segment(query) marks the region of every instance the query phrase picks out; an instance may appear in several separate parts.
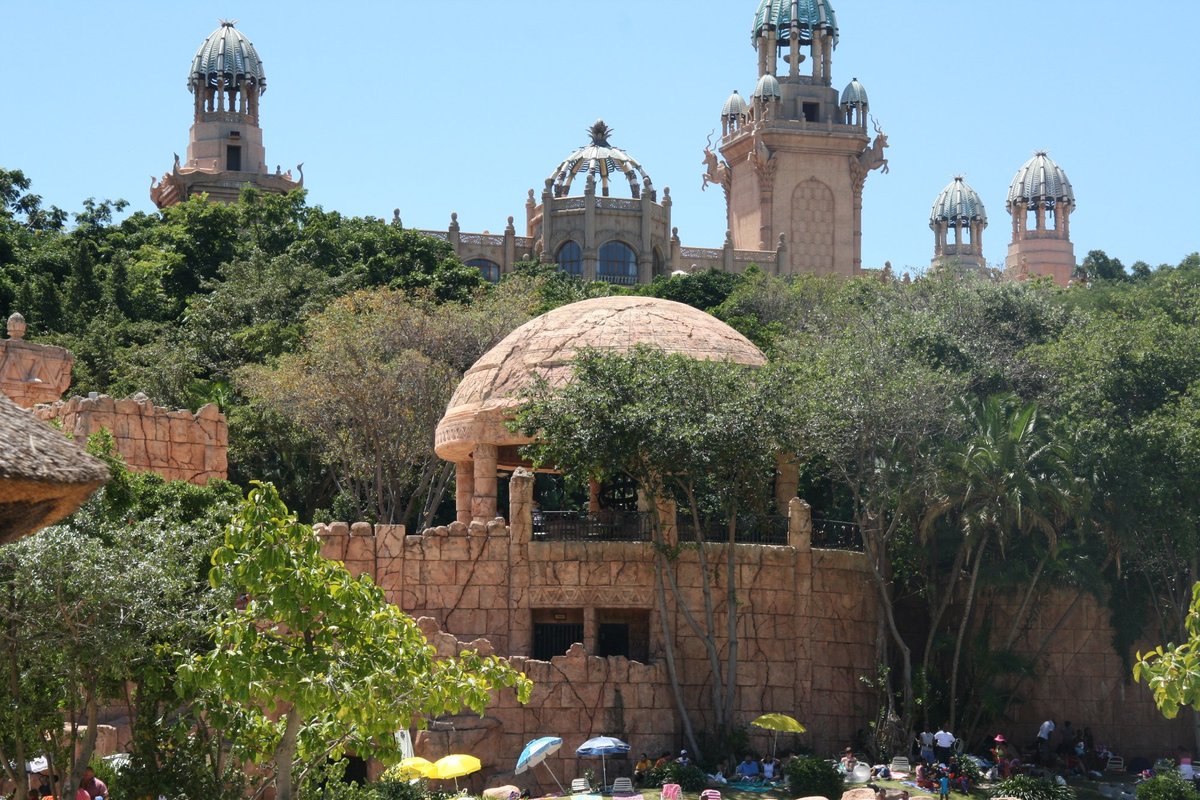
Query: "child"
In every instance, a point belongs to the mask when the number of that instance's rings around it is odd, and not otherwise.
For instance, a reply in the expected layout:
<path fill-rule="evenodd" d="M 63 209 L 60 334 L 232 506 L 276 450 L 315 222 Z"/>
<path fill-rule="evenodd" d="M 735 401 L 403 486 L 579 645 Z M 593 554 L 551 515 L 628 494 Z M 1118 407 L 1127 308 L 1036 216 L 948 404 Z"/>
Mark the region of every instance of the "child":
<path fill-rule="evenodd" d="M 938 785 L 939 787 L 939 796 L 940 800 L 948 800 L 950 788 L 950 780 L 948 775 L 943 772 L 940 777 Z"/>

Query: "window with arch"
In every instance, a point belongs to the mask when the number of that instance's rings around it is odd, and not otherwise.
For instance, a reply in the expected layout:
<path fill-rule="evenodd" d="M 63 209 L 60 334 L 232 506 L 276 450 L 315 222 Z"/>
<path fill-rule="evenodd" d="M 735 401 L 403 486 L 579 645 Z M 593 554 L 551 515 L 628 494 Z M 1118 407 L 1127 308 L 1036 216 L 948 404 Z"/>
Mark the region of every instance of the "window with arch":
<path fill-rule="evenodd" d="M 666 266 L 660 249 L 656 247 L 652 253 L 652 272 L 654 276 L 666 275 Z"/>
<path fill-rule="evenodd" d="M 560 246 L 556 258 L 556 262 L 560 270 L 581 278 L 583 273 L 582 252 L 580 245 L 574 241 L 568 241 Z"/>
<path fill-rule="evenodd" d="M 501 271 L 500 265 L 495 262 L 485 258 L 476 258 L 466 261 L 466 265 L 478 268 L 485 280 L 494 283 L 499 282 Z"/>
<path fill-rule="evenodd" d="M 613 240 L 603 245 L 599 251 L 599 262 L 597 279 L 611 283 L 625 285 L 635 284 L 637 280 L 637 261 L 635 252 L 631 247 L 623 242 Z"/>

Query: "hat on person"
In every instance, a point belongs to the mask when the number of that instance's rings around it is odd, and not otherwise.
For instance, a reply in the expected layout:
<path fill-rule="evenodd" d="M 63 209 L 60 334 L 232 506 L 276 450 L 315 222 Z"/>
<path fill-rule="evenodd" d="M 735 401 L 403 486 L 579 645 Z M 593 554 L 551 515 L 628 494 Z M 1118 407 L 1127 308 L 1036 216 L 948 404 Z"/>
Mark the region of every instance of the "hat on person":
<path fill-rule="evenodd" d="M 1004 734 L 997 734 L 994 739 L 995 742 L 1003 743 L 1007 741 L 1003 735 Z"/>
<path fill-rule="evenodd" d="M 687 755 L 688 753 L 689 752 L 685 749 L 680 751 L 680 755 Z"/>

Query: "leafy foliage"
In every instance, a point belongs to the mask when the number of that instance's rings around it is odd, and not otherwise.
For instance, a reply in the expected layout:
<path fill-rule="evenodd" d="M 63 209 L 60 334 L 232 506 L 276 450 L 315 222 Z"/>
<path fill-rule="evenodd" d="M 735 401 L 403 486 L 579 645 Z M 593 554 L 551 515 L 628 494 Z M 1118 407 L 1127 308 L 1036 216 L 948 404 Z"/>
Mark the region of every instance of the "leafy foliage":
<path fill-rule="evenodd" d="M 694 765 L 684 765 L 674 761 L 669 761 L 661 766 L 652 768 L 646 775 L 645 785 L 651 787 L 660 787 L 666 784 L 674 783 L 679 785 L 682 791 L 691 792 L 699 792 L 706 788 L 708 780 L 702 768 Z"/>
<path fill-rule="evenodd" d="M 785 775 L 787 779 L 789 792 L 793 797 L 803 797 L 818 796 L 830 798 L 842 797 L 844 786 L 844 777 L 835 765 L 823 759 L 811 756 L 800 756 L 789 761 L 785 767 Z"/>
<path fill-rule="evenodd" d="M 988 791 L 989 796 L 994 798 L 1009 797 L 1019 800 L 1074 800 L 1076 796 L 1075 792 L 1070 786 L 1057 784 L 1054 780 L 1023 775 L 1015 775 L 999 782 Z"/>
<path fill-rule="evenodd" d="M 1168 769 L 1156 774 L 1152 777 L 1139 783 L 1136 788 L 1137 800 L 1200 800 L 1200 793 L 1193 782 L 1186 780 L 1176 769 Z"/>

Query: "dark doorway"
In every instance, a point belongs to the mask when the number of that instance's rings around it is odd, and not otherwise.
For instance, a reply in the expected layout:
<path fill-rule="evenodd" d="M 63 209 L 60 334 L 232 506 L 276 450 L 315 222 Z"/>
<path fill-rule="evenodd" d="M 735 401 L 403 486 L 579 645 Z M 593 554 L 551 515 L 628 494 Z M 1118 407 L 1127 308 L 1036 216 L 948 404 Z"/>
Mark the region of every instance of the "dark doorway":
<path fill-rule="evenodd" d="M 819 122 L 820 104 L 813 102 L 803 102 L 802 108 L 804 119 L 809 122 Z"/>
<path fill-rule="evenodd" d="M 229 171 L 241 171 L 242 167 L 241 158 L 241 146 L 228 145 L 226 149 L 227 155 L 227 164 L 226 169 Z"/>
<path fill-rule="evenodd" d="M 629 657 L 629 647 L 630 643 L 629 626 L 624 623 L 599 623 L 598 630 L 597 655 L 602 657 L 613 656 L 620 656 Z"/>
<path fill-rule="evenodd" d="M 597 656 L 621 656 L 644 663 L 649 663 L 649 651 L 650 629 L 649 611 L 638 609 L 597 609 Z"/>
<path fill-rule="evenodd" d="M 368 777 L 367 763 L 363 758 L 356 756 L 346 755 L 347 764 L 342 779 L 342 783 L 351 783 L 361 786 L 366 784 Z"/>

